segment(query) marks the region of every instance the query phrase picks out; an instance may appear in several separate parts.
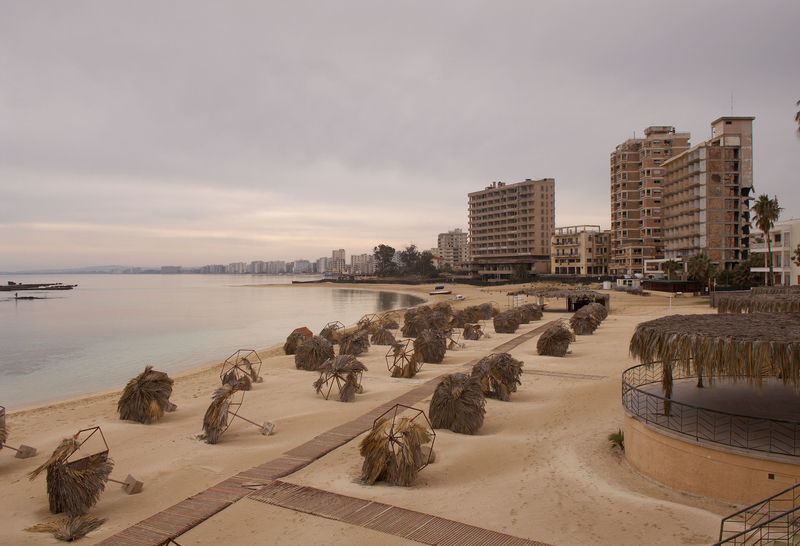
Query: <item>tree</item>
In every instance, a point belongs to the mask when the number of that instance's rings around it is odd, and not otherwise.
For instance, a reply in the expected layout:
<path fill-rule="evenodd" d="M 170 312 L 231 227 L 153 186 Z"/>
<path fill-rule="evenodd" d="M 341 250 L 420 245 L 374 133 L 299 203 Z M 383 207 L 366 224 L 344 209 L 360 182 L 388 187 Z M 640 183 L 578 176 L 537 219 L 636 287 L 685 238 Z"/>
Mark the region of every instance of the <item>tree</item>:
<path fill-rule="evenodd" d="M 528 278 L 529 272 L 525 264 L 523 263 L 519 263 L 514 266 L 511 277 L 513 280 L 522 281 Z"/>
<path fill-rule="evenodd" d="M 419 251 L 414 243 L 410 243 L 404 250 L 399 253 L 403 268 L 411 272 L 416 271 L 420 255 Z"/>
<path fill-rule="evenodd" d="M 419 256 L 417 260 L 417 266 L 419 274 L 423 276 L 431 274 L 435 269 L 433 264 L 434 256 L 430 251 L 423 251 Z"/>
<path fill-rule="evenodd" d="M 681 265 L 674 260 L 670 259 L 662 263 L 661 268 L 667 275 L 668 279 L 672 279 L 673 273 L 681 269 Z"/>
<path fill-rule="evenodd" d="M 774 226 L 774 221 L 778 220 L 781 209 L 778 204 L 777 197 L 770 199 L 767 194 L 761 194 L 751 208 L 755 215 L 756 226 L 763 232 L 766 240 L 768 249 L 767 260 L 769 271 L 767 282 L 767 286 L 773 286 L 774 282 L 774 278 L 773 263 L 771 251 L 771 238 L 769 232 Z"/>
<path fill-rule="evenodd" d="M 702 283 L 706 283 L 709 279 L 714 277 L 716 272 L 716 266 L 709 258 L 707 254 L 703 253 L 697 253 L 690 258 L 687 264 L 687 268 L 689 275 Z"/>
<path fill-rule="evenodd" d="M 377 264 L 378 272 L 379 276 L 384 277 L 390 275 L 396 267 L 393 259 L 396 252 L 394 248 L 388 245 L 381 244 L 373 248 L 374 257 Z"/>

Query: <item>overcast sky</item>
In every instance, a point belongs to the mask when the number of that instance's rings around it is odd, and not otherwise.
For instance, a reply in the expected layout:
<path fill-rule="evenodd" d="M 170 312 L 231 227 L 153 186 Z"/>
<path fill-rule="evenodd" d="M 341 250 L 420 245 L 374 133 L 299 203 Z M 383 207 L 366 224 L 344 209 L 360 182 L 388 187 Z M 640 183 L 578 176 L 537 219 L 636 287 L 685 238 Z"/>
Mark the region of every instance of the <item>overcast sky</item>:
<path fill-rule="evenodd" d="M 711 121 L 729 115 L 754 116 L 754 177 L 756 194 L 776 195 L 784 209 L 781 218 L 800 217 L 800 147 L 794 119 L 800 94 L 800 7 L 799 1 L 544 2 L 540 1 L 296 1 L 4 1 L 0 4 L 0 272 L 113 264 L 139 266 L 226 264 L 237 261 L 316 259 L 339 247 L 360 254 L 383 242 L 399 249 L 411 242 L 424 249 L 435 246 L 437 233 L 467 226 L 467 194 L 498 180 L 510 183 L 547 177 L 556 179 L 556 225 L 595 224 L 610 227 L 608 157 L 616 146 L 651 125 L 667 125 L 691 134 L 692 145 L 709 139 Z"/>

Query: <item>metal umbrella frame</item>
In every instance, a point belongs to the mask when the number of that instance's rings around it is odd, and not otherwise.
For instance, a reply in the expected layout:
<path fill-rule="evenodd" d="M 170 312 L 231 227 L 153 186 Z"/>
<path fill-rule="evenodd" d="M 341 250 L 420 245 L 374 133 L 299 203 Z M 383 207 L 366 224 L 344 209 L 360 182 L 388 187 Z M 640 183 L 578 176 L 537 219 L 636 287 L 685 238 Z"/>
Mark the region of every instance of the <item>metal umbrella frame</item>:
<path fill-rule="evenodd" d="M 403 370 L 413 365 L 413 373 L 410 377 L 415 376 L 422 367 L 424 363 L 420 362 L 413 358 L 415 353 L 412 338 L 406 340 L 402 340 L 390 347 L 385 356 L 388 371 L 392 374 L 392 377 L 402 377 Z M 396 370 L 399 370 L 398 375 L 395 375 Z"/>
<path fill-rule="evenodd" d="M 239 349 L 224 361 L 220 373 L 220 378 L 223 384 L 225 384 L 225 379 L 232 377 L 237 381 L 241 380 L 246 377 L 252 383 L 261 382 L 260 370 L 262 365 L 262 361 L 255 350 Z"/>
<path fill-rule="evenodd" d="M 396 426 L 397 418 L 406 411 L 415 415 L 409 419 L 412 423 L 425 425 L 432 440 L 427 444 L 430 448 L 430 454 L 428 460 L 421 466 L 417 469 L 420 471 L 429 465 L 434 457 L 433 452 L 436 437 L 436 433 L 424 411 L 413 407 L 401 404 L 397 404 L 375 419 L 373 423 L 373 431 L 381 420 L 387 420 L 392 422 L 388 435 L 388 438 L 394 452 L 404 449 L 403 437 L 396 433 Z"/>

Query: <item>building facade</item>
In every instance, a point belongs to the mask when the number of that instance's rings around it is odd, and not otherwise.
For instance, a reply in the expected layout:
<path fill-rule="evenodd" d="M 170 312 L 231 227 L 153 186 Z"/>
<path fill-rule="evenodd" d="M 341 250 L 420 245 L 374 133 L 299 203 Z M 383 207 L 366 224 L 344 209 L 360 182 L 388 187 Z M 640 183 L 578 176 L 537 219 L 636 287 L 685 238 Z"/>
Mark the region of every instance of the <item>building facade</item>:
<path fill-rule="evenodd" d="M 749 255 L 750 207 L 753 179 L 752 117 L 722 117 L 711 123 L 712 138 L 673 157 L 664 163 L 665 172 L 663 213 L 665 258 L 687 262 L 695 253 L 706 253 L 720 271 L 733 269 Z"/>
<path fill-rule="evenodd" d="M 793 261 L 800 258 L 795 252 L 800 244 L 800 219 L 792 219 L 774 222 L 774 226 L 769 233 L 775 286 L 783 285 L 785 286 L 800 285 L 800 266 Z M 769 251 L 765 237 L 762 231 L 754 226 L 751 237 L 750 248 L 752 261 L 765 264 L 760 267 L 751 267 L 751 272 L 764 274 L 765 278 L 770 273 L 766 256 Z"/>
<path fill-rule="evenodd" d="M 347 265 L 346 260 L 346 254 L 344 249 L 332 250 L 332 258 L 328 263 L 328 267 L 327 271 L 335 273 L 341 273 L 345 270 Z"/>
<path fill-rule="evenodd" d="M 580 275 L 607 275 L 608 271 L 611 245 L 611 230 L 601 230 L 599 225 L 582 225 L 556 228 L 551 240 L 551 271 L 555 274 Z"/>
<path fill-rule="evenodd" d="M 612 260 L 609 265 L 609 274 L 618 276 L 642 274 L 644 270 L 644 260 L 664 258 L 662 214 L 662 187 L 665 161 L 689 148 L 690 133 L 677 133 L 673 126 L 651 126 L 644 130 L 644 138 L 632 138 L 617 146 L 610 156 L 610 176 L 612 248 Z"/>
<path fill-rule="evenodd" d="M 516 270 L 524 268 L 527 273 L 550 273 L 550 245 L 555 225 L 555 181 L 551 177 L 539 180 L 527 180 L 514 184 L 494 182 L 483 190 L 469 193 L 469 248 L 470 266 L 472 273 L 484 279 L 508 279 L 516 274 Z"/>
<path fill-rule="evenodd" d="M 353 275 L 365 276 L 370 275 L 374 275 L 376 271 L 375 259 L 373 254 L 361 254 L 359 255 L 351 255 L 351 264 L 350 273 Z"/>
<path fill-rule="evenodd" d="M 448 265 L 454 269 L 462 269 L 467 267 L 469 260 L 469 253 L 468 234 L 463 232 L 459 227 L 446 233 L 439 233 L 437 241 L 437 249 L 430 249 L 437 262 L 437 269 Z"/>

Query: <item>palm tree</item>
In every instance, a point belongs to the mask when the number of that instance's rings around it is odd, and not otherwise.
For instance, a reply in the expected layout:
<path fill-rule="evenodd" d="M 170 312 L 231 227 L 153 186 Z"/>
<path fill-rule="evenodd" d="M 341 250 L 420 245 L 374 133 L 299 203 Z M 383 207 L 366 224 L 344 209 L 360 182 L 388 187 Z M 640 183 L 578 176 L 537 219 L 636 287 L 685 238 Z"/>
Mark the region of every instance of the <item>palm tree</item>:
<path fill-rule="evenodd" d="M 768 245 L 767 261 L 769 272 L 767 283 L 768 286 L 774 286 L 774 280 L 773 263 L 771 251 L 771 238 L 769 232 L 774 226 L 774 222 L 778 220 L 781 209 L 778 204 L 777 197 L 770 199 L 766 194 L 761 194 L 751 208 L 755 215 L 756 226 L 763 232 Z"/>
<path fill-rule="evenodd" d="M 703 253 L 695 253 L 689 260 L 687 264 L 688 273 L 694 278 L 702 283 L 704 283 L 714 276 L 716 267 L 714 263 L 709 258 L 707 254 Z"/>
<path fill-rule="evenodd" d="M 673 273 L 681 269 L 681 265 L 674 260 L 670 259 L 662 263 L 661 268 L 667 275 L 668 279 L 672 279 Z"/>

